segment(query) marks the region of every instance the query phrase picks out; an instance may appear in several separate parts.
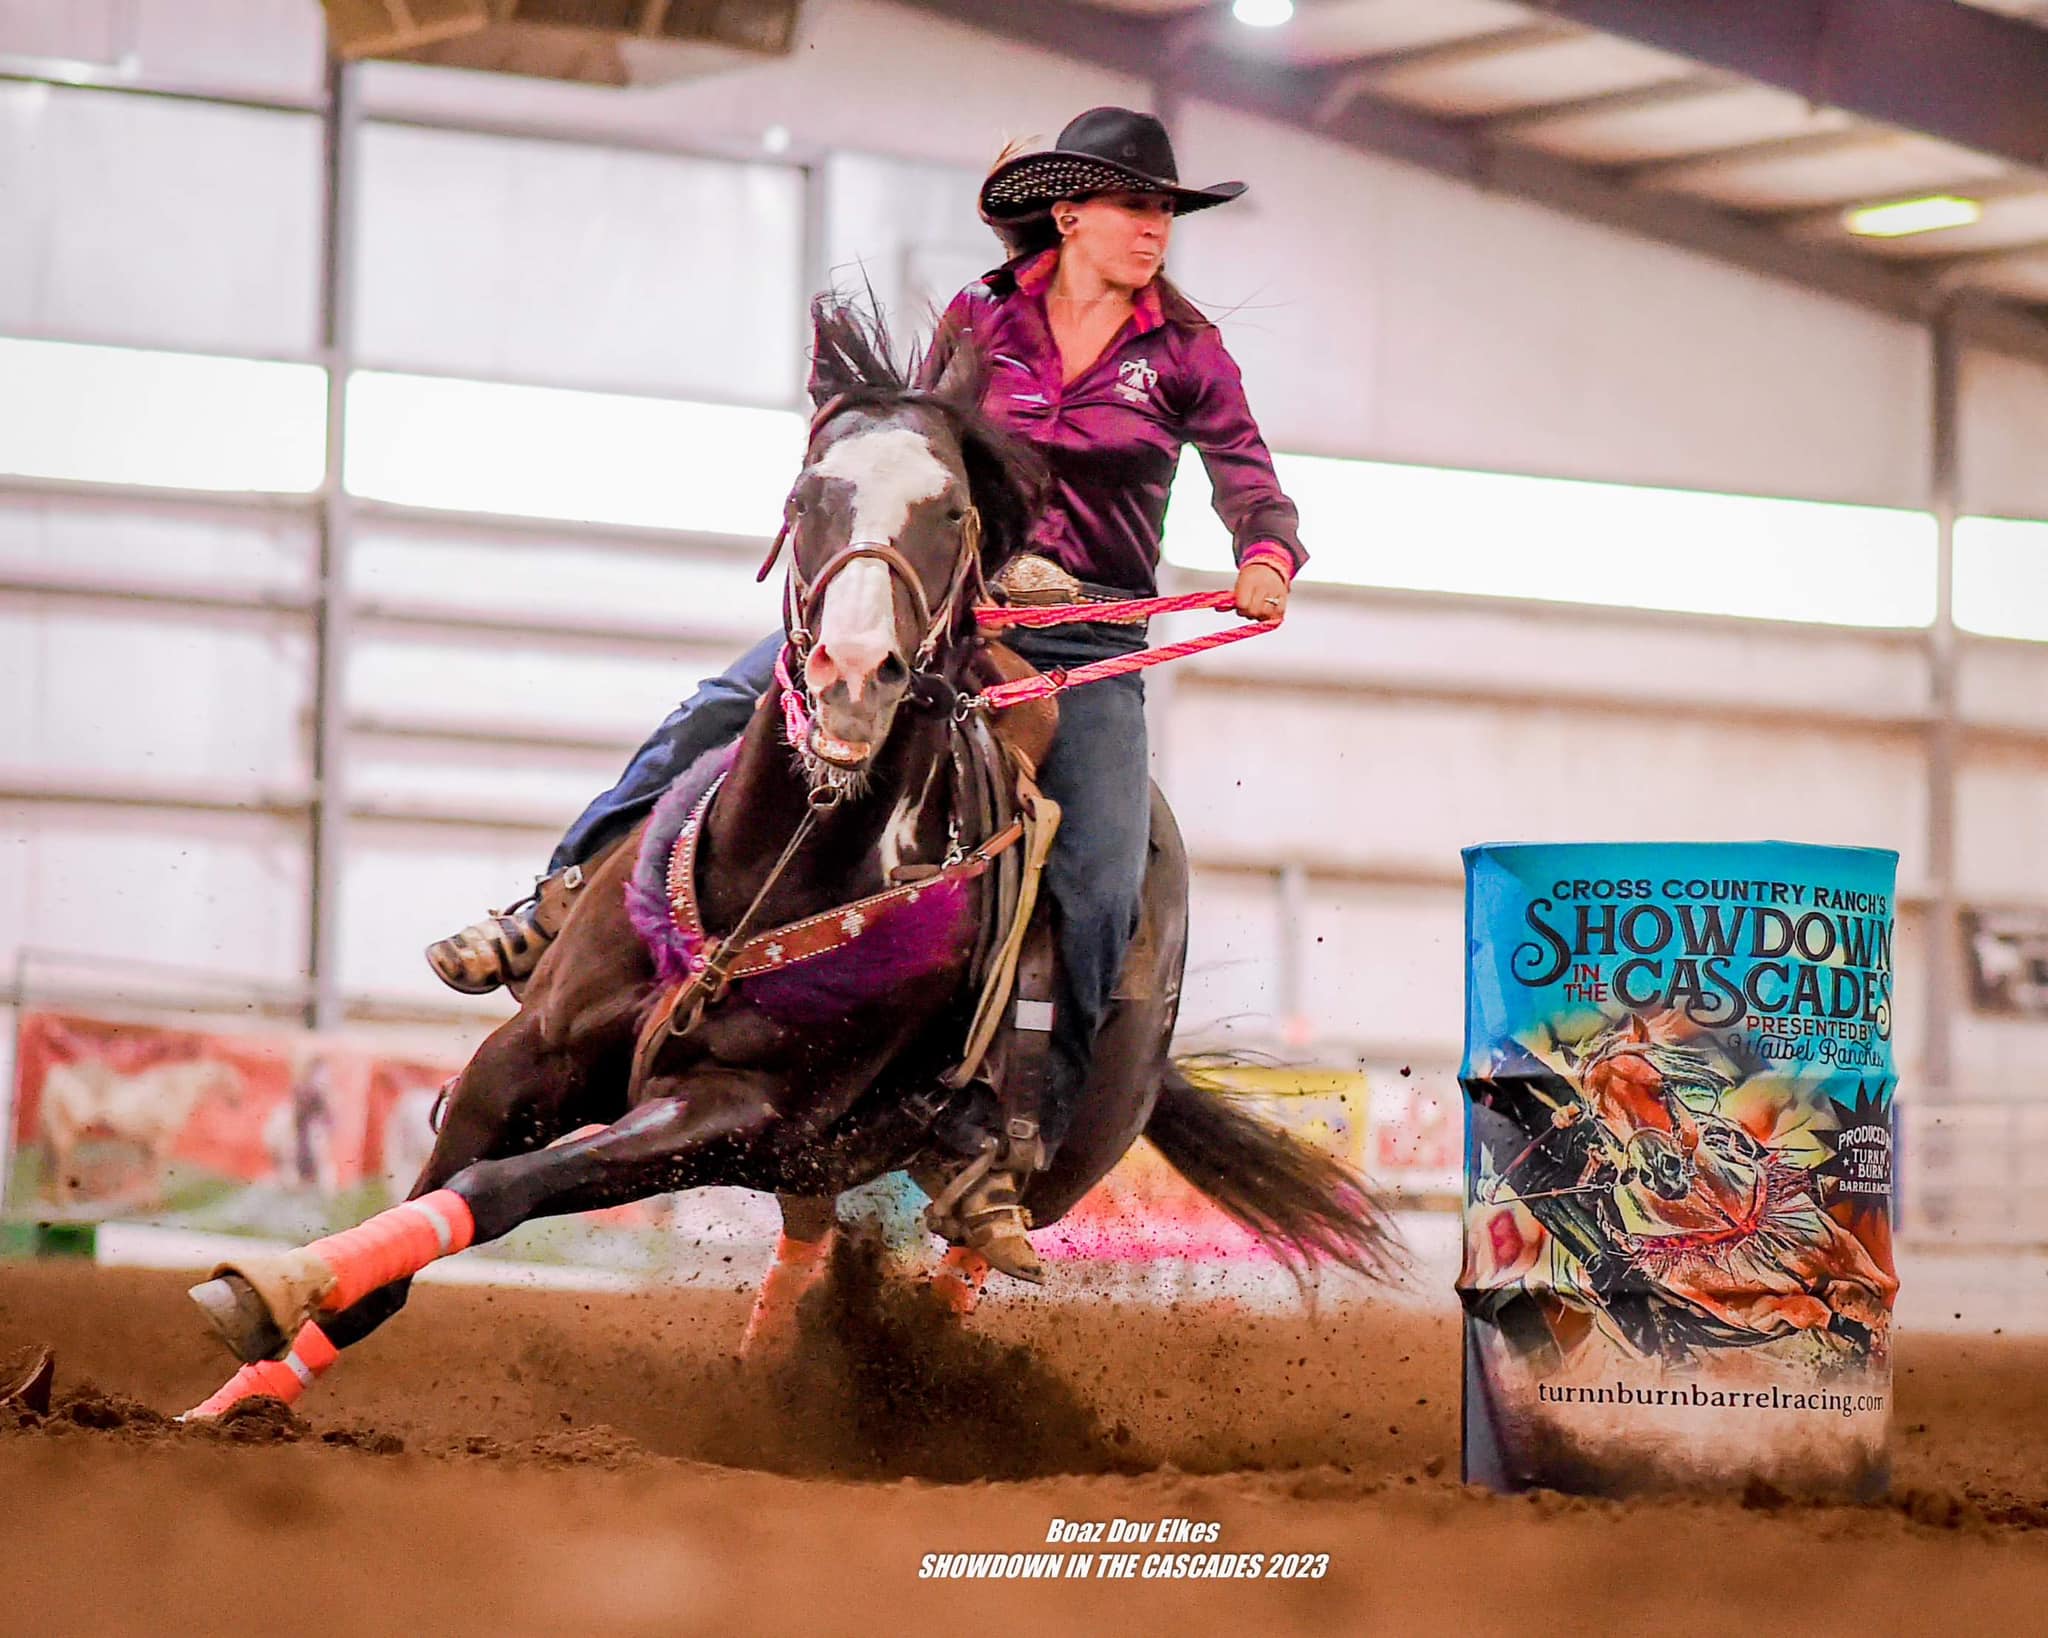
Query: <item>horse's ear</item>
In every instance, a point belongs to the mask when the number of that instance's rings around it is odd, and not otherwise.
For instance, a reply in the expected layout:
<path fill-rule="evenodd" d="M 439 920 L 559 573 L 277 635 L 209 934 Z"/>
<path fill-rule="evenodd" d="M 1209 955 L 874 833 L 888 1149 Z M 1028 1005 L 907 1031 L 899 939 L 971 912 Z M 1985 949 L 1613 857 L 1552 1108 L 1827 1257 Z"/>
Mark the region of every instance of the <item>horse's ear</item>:
<path fill-rule="evenodd" d="M 1628 1029 L 1628 1037 L 1633 1043 L 1646 1044 L 1650 1041 L 1650 1032 L 1645 1018 L 1639 1013 L 1631 1013 Z"/>
<path fill-rule="evenodd" d="M 936 395 L 965 409 L 977 408 L 981 395 L 982 360 L 978 349 L 972 341 L 963 337 L 952 346 L 933 389 Z"/>
<path fill-rule="evenodd" d="M 942 316 L 915 373 L 918 386 L 964 411 L 972 412 L 980 407 L 985 361 L 965 322 L 955 315 Z"/>
<path fill-rule="evenodd" d="M 833 399 L 858 390 L 901 388 L 903 381 L 890 356 L 887 339 L 878 315 L 870 305 L 869 309 L 830 294 L 820 294 L 812 303 L 812 340 L 809 391 L 814 407 L 821 408 Z"/>
<path fill-rule="evenodd" d="M 812 336 L 808 390 L 814 409 L 821 407 L 856 384 L 852 368 L 843 345 L 845 322 L 843 311 L 825 295 L 813 299 L 811 308 Z"/>

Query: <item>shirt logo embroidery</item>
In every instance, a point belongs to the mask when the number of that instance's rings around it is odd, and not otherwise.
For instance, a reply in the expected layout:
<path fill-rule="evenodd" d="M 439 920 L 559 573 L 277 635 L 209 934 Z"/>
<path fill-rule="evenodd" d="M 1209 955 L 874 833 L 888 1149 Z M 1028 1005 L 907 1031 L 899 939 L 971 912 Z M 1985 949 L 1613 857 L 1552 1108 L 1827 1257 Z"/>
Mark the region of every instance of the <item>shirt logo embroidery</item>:
<path fill-rule="evenodd" d="M 1119 367 L 1115 390 L 1120 397 L 1133 404 L 1144 404 L 1158 384 L 1158 372 L 1143 358 L 1125 360 Z"/>

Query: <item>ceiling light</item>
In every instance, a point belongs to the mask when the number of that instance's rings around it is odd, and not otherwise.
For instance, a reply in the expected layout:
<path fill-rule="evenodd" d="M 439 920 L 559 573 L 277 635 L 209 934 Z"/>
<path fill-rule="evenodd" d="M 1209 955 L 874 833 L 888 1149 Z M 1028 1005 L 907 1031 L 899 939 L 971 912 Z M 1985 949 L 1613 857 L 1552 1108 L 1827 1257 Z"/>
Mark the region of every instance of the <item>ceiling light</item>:
<path fill-rule="evenodd" d="M 1252 27 L 1269 28 L 1283 25 L 1292 19 L 1294 12 L 1293 0 L 1235 0 L 1231 11 L 1238 22 Z"/>
<path fill-rule="evenodd" d="M 1969 225 L 1981 220 L 1982 206 L 1978 201 L 1949 195 L 1940 195 L 1912 199 L 1847 212 L 1843 220 L 1849 232 L 1862 236 L 1892 238 Z"/>

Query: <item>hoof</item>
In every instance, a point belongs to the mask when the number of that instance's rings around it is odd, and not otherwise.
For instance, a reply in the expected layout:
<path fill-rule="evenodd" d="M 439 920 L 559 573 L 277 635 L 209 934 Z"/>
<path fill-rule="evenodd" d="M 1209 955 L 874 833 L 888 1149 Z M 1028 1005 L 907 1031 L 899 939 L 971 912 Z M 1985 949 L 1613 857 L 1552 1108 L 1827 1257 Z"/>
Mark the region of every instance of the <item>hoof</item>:
<path fill-rule="evenodd" d="M 189 1294 L 221 1341 L 239 1360 L 249 1363 L 281 1357 L 288 1347 L 288 1339 L 253 1286 L 239 1274 L 228 1272 L 191 1287 Z"/>
<path fill-rule="evenodd" d="M 25 1410 L 37 1417 L 47 1416 L 50 1408 L 55 1365 L 53 1352 L 45 1347 L 11 1380 L 0 1380 L 0 1409 L 11 1408 Z"/>
<path fill-rule="evenodd" d="M 975 1248 L 994 1270 L 1028 1283 L 1043 1285 L 1047 1281 L 1048 1272 L 1037 1256 L 1028 1238 L 1021 1234 L 994 1236 Z"/>

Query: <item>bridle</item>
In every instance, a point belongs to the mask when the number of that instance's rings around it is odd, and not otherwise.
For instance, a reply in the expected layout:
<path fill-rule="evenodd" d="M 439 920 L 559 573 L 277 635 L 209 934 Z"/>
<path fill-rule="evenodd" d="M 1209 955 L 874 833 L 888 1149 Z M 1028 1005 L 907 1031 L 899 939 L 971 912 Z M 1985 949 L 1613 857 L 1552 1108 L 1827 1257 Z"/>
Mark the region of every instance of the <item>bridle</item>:
<path fill-rule="evenodd" d="M 796 663 L 787 669 L 792 679 L 801 679 L 815 642 L 814 619 L 830 584 L 852 564 L 866 559 L 880 563 L 893 584 L 902 586 L 912 605 L 914 627 L 922 634 L 911 661 L 912 672 L 928 673 L 944 636 L 958 623 L 962 599 L 981 590 L 981 519 L 977 508 L 970 504 L 963 510 L 959 551 L 942 597 L 935 609 L 919 577 L 905 556 L 891 542 L 854 539 L 836 551 L 808 578 L 793 551 L 785 586 L 785 628 Z M 811 466 L 820 431 L 847 406 L 854 395 L 841 392 L 820 406 L 811 419 L 804 461 L 805 471 Z M 755 578 L 763 581 L 772 570 L 794 529 L 797 515 L 792 492 L 782 523 Z M 906 400 L 932 399 L 929 393 L 908 393 Z"/>

